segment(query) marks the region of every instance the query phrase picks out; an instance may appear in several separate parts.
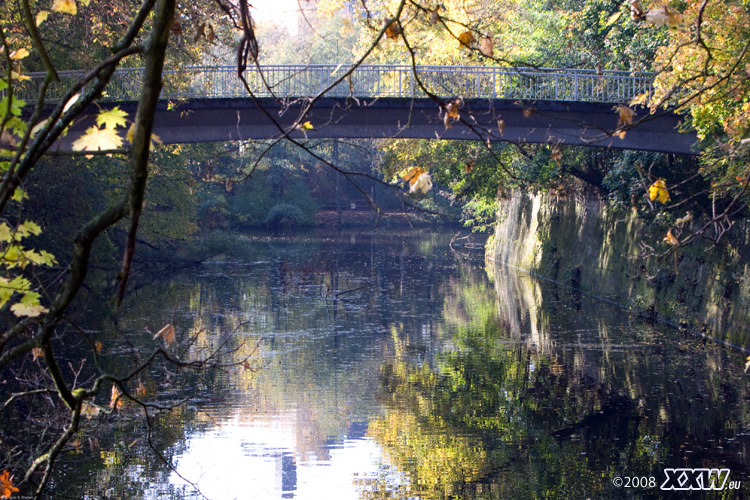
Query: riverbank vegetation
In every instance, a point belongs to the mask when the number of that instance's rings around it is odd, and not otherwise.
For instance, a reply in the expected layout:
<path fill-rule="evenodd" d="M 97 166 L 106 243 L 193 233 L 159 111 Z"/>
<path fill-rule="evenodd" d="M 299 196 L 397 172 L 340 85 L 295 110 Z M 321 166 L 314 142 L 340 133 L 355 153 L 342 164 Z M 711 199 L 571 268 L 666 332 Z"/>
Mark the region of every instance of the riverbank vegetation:
<path fill-rule="evenodd" d="M 209 0 L 184 4 L 171 0 L 146 0 L 140 5 L 116 0 L 14 0 L 1 4 L 0 61 L 0 269 L 2 422 L 25 421 L 23 432 L 3 424 L 0 457 L 4 496 L 48 494 L 57 461 L 87 437 L 84 423 L 100 414 L 117 415 L 123 398 L 140 408 L 147 423 L 164 405 L 142 391 L 138 375 L 162 361 L 176 373 L 213 367 L 244 368 L 222 365 L 222 345 L 195 351 L 195 339 L 177 339 L 169 317 L 156 330 L 157 347 L 138 346 L 138 355 L 128 367 L 111 372 L 101 358 L 104 346 L 69 315 L 82 305 L 77 294 L 91 285 L 91 266 L 101 268 L 114 292 L 92 307 L 110 308 L 123 301 L 136 260 L 149 251 L 176 256 L 184 241 L 210 231 L 315 225 L 317 212 L 371 208 L 375 224 L 382 212 L 418 207 L 422 214 L 462 213 L 465 221 L 482 230 L 492 226 L 496 199 L 518 190 L 550 190 L 563 195 L 585 191 L 609 198 L 614 206 L 633 211 L 662 229 L 654 252 L 672 251 L 701 237 L 718 243 L 736 221 L 746 216 L 750 181 L 750 11 L 745 0 L 685 0 L 666 4 L 588 0 L 549 3 L 538 0 L 505 3 L 392 1 L 351 3 L 324 0 L 305 6 L 295 28 L 256 24 L 247 1 Z M 235 64 L 239 75 L 256 63 L 327 63 L 333 60 L 347 68 L 364 62 L 380 63 L 567 67 L 657 73 L 653 92 L 615 106 L 609 135 L 621 137 L 657 112 L 679 112 L 701 140 L 698 157 L 574 148 L 559 144 L 538 145 L 403 139 L 320 142 L 288 138 L 289 132 L 312 128 L 303 114 L 273 142 L 166 146 L 152 133 L 164 68 L 195 64 Z M 142 68 L 137 114 L 130 120 L 118 109 L 98 112 L 96 123 L 73 141 L 73 154 L 56 152 L 54 144 L 101 101 L 114 70 L 126 66 Z M 87 71 L 62 99 L 46 104 L 45 97 L 65 70 Z M 446 102 L 425 86 L 446 126 L 462 118 L 460 95 Z M 29 85 L 31 72 L 44 72 L 43 83 L 27 101 L 18 98 Z"/>

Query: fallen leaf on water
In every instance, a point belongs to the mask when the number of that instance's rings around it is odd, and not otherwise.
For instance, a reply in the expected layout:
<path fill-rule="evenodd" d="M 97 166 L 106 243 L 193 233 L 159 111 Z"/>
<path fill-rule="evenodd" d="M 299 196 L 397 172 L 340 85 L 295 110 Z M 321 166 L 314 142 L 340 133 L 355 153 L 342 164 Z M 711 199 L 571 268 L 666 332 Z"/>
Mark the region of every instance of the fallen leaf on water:
<path fill-rule="evenodd" d="M 96 342 L 95 340 L 95 350 L 97 354 L 101 354 L 103 348 L 103 344 L 101 341 L 97 340 Z"/>
<path fill-rule="evenodd" d="M 524 118 L 528 118 L 530 117 L 534 114 L 535 110 L 533 107 L 523 108 L 523 114 Z"/>

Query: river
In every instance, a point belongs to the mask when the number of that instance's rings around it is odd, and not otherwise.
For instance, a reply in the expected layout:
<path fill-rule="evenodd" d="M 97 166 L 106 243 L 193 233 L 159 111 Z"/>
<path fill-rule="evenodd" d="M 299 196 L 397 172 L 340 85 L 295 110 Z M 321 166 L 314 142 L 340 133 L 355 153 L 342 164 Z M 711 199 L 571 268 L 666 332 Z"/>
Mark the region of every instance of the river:
<path fill-rule="evenodd" d="M 102 317 L 101 331 L 115 331 L 102 352 L 110 370 L 119 371 L 160 344 L 152 335 L 166 324 L 174 324 L 178 340 L 167 350 L 190 361 L 217 353 L 222 369 L 207 371 L 178 370 L 160 362 L 136 381 L 142 398 L 174 409 L 151 412 L 150 439 L 143 422 L 143 409 L 130 404 L 119 410 L 124 423 L 79 446 L 98 450 L 97 458 L 71 462 L 58 486 L 76 476 L 90 498 L 331 499 L 668 498 L 685 497 L 685 488 L 714 487 L 723 491 L 699 491 L 696 498 L 744 498 L 750 491 L 747 474 L 750 457 L 748 390 L 744 354 L 693 335 L 647 322 L 611 304 L 506 267 L 486 268 L 483 250 L 449 243 L 454 233 L 380 230 L 367 232 L 240 236 L 233 254 L 180 273 L 154 277 L 133 288 L 118 316 Z M 130 346 L 107 351 L 109 344 Z"/>

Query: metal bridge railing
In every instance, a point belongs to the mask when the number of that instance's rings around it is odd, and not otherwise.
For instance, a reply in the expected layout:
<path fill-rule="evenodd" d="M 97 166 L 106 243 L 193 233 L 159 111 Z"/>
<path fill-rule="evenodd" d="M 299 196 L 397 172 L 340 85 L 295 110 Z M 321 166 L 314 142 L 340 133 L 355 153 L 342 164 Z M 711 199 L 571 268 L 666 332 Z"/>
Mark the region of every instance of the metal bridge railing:
<path fill-rule="evenodd" d="M 609 71 L 521 68 L 466 66 L 419 66 L 415 69 L 406 65 L 362 65 L 325 95 L 333 97 L 375 98 L 380 97 L 421 98 L 425 96 L 418 83 L 418 79 L 431 92 L 443 98 L 458 97 L 488 99 L 518 99 L 626 103 L 638 95 L 651 92 L 653 75 L 645 73 L 633 74 L 623 71 Z M 318 94 L 330 86 L 346 71 L 346 67 L 333 65 L 270 65 L 246 70 L 245 76 L 253 93 L 259 97 L 310 97 Z M 236 98 L 247 97 L 247 92 L 236 74 L 236 68 L 231 66 L 191 67 L 165 71 L 162 99 L 221 98 Z M 107 88 L 105 100 L 114 101 L 137 100 L 140 93 L 141 69 L 117 69 Z M 60 73 L 61 81 L 54 84 L 48 92 L 47 99 L 51 101 L 59 100 L 84 72 L 69 71 Z M 30 102 L 35 100 L 44 75 L 33 74 L 16 92 L 16 96 Z"/>

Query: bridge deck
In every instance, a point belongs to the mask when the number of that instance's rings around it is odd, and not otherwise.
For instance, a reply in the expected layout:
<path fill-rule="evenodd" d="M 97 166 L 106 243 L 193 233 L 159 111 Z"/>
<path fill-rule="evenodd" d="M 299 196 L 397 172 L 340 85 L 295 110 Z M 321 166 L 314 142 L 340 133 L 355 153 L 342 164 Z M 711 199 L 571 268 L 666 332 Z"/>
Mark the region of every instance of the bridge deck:
<path fill-rule="evenodd" d="M 157 115 L 155 132 L 166 143 L 261 139 L 275 138 L 298 117 L 302 102 L 311 97 L 324 94 L 305 118 L 313 124 L 313 130 L 292 134 L 312 137 L 384 138 L 389 137 L 458 139 L 571 144 L 686 154 L 694 154 L 695 135 L 678 133 L 679 117 L 671 114 L 651 115 L 644 109 L 636 111 L 641 122 L 621 138 L 612 134 L 618 121 L 613 105 L 627 104 L 636 96 L 650 93 L 653 75 L 611 71 L 511 68 L 476 66 L 457 67 L 364 65 L 336 84 L 347 68 L 333 65 L 269 66 L 248 70 L 245 75 L 261 108 L 249 97 L 233 67 L 189 67 L 165 72 L 161 106 Z M 108 87 L 105 101 L 133 112 L 140 92 L 140 69 L 123 69 L 117 71 Z M 447 100 L 462 96 L 461 120 L 446 128 L 438 105 L 422 90 L 420 83 L 433 94 Z M 69 71 L 50 92 L 49 98 L 59 100 L 82 74 Z M 35 76 L 23 89 L 31 99 L 39 80 Z M 90 117 L 78 122 L 73 131 L 90 126 L 95 109 Z M 57 146 L 64 149 L 70 148 L 70 138 Z"/>

